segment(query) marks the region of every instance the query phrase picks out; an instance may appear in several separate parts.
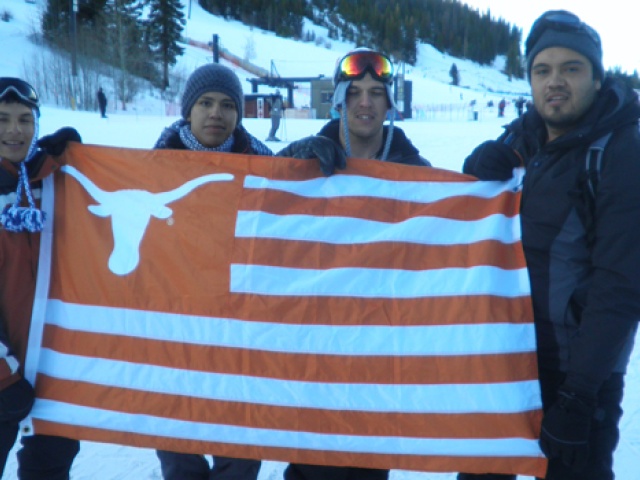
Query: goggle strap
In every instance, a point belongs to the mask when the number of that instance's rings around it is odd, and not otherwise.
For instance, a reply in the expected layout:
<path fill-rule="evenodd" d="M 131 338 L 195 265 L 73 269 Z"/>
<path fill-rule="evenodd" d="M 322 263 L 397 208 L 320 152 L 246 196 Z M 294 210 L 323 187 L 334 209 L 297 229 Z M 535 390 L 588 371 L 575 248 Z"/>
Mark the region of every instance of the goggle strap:
<path fill-rule="evenodd" d="M 341 117 L 341 121 L 343 129 L 343 133 L 345 140 L 345 153 L 347 157 L 351 157 L 350 136 L 347 122 L 346 105 L 344 105 L 340 113 Z"/>
<path fill-rule="evenodd" d="M 394 129 L 394 119 L 396 111 L 395 107 L 392 107 L 389 111 L 391 112 L 390 119 L 390 123 L 387 129 L 387 132 L 385 144 L 381 159 L 383 161 L 387 161 L 392 141 Z"/>

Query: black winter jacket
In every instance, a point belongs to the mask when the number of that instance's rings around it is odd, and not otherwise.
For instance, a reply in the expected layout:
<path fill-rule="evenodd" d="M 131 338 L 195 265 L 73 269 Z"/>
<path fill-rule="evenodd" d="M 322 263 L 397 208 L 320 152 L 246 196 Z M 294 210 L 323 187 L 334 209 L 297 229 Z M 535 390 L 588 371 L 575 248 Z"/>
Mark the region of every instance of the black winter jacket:
<path fill-rule="evenodd" d="M 424 158 L 420 156 L 418 149 L 409 140 L 401 129 L 394 126 L 392 139 L 388 157 L 386 161 L 396 163 L 424 166 L 431 166 L 430 162 Z M 318 134 L 329 138 L 339 145 L 341 145 L 339 136 L 340 120 L 334 119 L 325 124 Z M 382 155 L 386 137 L 389 130 L 389 126 L 383 126 L 383 146 L 376 156 L 378 158 Z"/>
<path fill-rule="evenodd" d="M 538 360 L 541 368 L 557 370 L 567 373 L 565 385 L 578 391 L 594 394 L 613 372 L 624 372 L 629 359 L 640 314 L 640 224 L 636 221 L 640 207 L 640 132 L 638 128 L 640 105 L 634 91 L 611 79 L 605 81 L 594 104 L 574 130 L 548 143 L 544 122 L 535 110 L 529 111 L 506 127 L 506 131 L 498 140 L 509 144 L 523 156 L 526 169 L 521 207 L 522 239 L 530 277 L 538 346 Z M 585 161 L 589 145 L 607 132 L 613 132 L 604 153 L 600 179 L 595 200 L 588 191 Z M 469 157 L 463 171 L 473 175 L 482 159 Z"/>

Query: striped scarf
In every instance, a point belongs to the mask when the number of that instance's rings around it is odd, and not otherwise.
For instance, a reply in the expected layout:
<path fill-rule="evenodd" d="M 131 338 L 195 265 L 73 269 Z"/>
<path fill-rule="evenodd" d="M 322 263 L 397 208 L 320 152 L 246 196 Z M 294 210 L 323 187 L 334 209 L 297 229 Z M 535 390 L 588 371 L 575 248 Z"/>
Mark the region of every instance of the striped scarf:
<path fill-rule="evenodd" d="M 180 138 L 186 147 L 190 150 L 196 151 L 217 152 L 231 152 L 234 142 L 234 136 L 230 135 L 219 147 L 206 147 L 199 142 L 193 134 L 189 123 L 185 123 L 184 125 L 180 126 L 179 131 Z"/>

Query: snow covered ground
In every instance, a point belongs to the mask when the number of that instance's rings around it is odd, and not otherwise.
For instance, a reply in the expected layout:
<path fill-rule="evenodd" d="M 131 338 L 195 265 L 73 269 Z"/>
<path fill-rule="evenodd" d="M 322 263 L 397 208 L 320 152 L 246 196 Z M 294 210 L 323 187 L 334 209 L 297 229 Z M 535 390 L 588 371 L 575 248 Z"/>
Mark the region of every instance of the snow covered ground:
<path fill-rule="evenodd" d="M 421 46 L 418 65 L 407 71 L 407 78 L 414 81 L 414 103 L 418 105 L 446 104 L 466 106 L 470 99 L 478 99 L 478 105 L 485 105 L 490 99 L 496 103 L 504 95 L 486 91 L 488 85 L 493 92 L 512 92 L 513 97 L 529 90 L 526 81 L 510 82 L 496 70 L 480 67 L 471 62 L 450 58 L 428 46 Z M 281 75 L 331 75 L 336 59 L 352 46 L 333 41 L 332 49 L 286 40 L 271 34 L 249 29 L 236 22 L 224 22 L 205 13 L 194 3 L 185 35 L 206 42 L 212 33 L 220 33 L 225 47 L 242 57 L 246 38 L 259 37 L 254 43 L 257 51 L 253 63 L 268 69 L 271 59 L 275 62 Z M 81 133 L 84 143 L 135 148 L 151 148 L 163 128 L 177 119 L 164 115 L 165 107 L 157 98 L 145 97 L 136 99 L 127 112 L 109 111 L 109 119 L 101 119 L 98 112 L 85 112 L 60 109 L 45 105 L 42 109 L 41 130 L 43 135 L 67 125 L 73 126 Z M 503 124 L 513 118 L 513 109 L 507 109 L 507 118 L 499 119 L 495 108 L 480 108 L 478 121 L 471 121 L 467 111 L 439 121 L 405 121 L 398 124 L 433 166 L 459 171 L 465 157 L 480 142 L 498 135 Z M 72 480 L 161 479 L 159 464 L 152 450 L 87 442 L 83 443 L 71 473 Z M 0 56 L 0 76 L 18 76 L 30 79 L 25 67 L 36 49 L 26 38 L 37 18 L 39 3 L 27 3 L 23 0 L 1 0 L 0 13 L 5 9 L 10 10 L 15 21 L 0 24 L 0 44 L 3 52 Z M 615 471 L 619 480 L 640 480 L 640 349 L 636 347 L 629 368 L 621 429 L 621 440 L 615 458 Z M 325 122 L 318 120 L 289 119 L 283 120 L 278 135 L 284 142 L 268 144 L 276 151 L 292 141 L 317 132 Z M 456 475 L 392 471 L 391 480 L 453 480 Z M 191 46 L 178 65 L 188 71 L 210 60 L 210 56 Z M 244 119 L 245 127 L 259 138 L 266 138 L 271 122 L 266 119 Z M 274 480 L 282 478 L 283 463 L 264 461 L 259 480 Z M 460 70 L 465 88 L 458 88 L 447 85 L 449 67 L 454 60 Z M 13 453 L 8 461 L 4 480 L 16 479 L 17 460 Z M 287 52 L 287 58 L 273 58 L 275 52 Z M 250 78 L 245 72 L 237 71 L 241 79 Z M 249 82 L 243 82 L 249 94 Z"/>

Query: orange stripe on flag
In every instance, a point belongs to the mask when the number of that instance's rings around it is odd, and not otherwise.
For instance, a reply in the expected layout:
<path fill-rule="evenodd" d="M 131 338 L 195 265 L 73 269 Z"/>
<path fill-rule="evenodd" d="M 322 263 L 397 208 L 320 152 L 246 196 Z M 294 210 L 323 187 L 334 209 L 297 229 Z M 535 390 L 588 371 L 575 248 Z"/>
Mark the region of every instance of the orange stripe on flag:
<path fill-rule="evenodd" d="M 302 304 L 282 296 L 261 297 L 259 301 L 252 295 L 237 294 L 230 299 L 230 308 L 241 317 L 248 320 L 276 321 L 298 323 L 303 320 L 309 324 L 324 323 L 387 325 L 392 321 L 397 325 L 426 325 L 469 324 L 486 322 L 487 317 L 496 323 L 521 323 L 525 324 L 530 322 L 530 302 L 528 297 L 509 299 L 501 297 L 482 295 L 463 297 L 444 297 L 397 299 L 392 303 L 383 299 L 371 299 L 364 305 L 361 299 L 328 297 L 312 297 Z M 315 312 L 331 312 L 331 315 L 318 316 Z M 287 316 L 283 318 L 281 311 L 289 312 Z"/>
<path fill-rule="evenodd" d="M 402 244 L 395 242 L 381 242 L 371 245 L 339 245 L 323 243 L 289 241 L 278 239 L 263 239 L 258 243 L 245 239 L 236 239 L 234 263 L 250 261 L 255 264 L 268 265 L 273 262 L 273 252 L 286 250 L 288 254 L 281 264 L 288 267 L 329 269 L 349 266 L 369 268 L 395 268 L 413 270 L 437 269 L 456 267 L 463 268 L 471 264 L 475 265 L 492 264 L 504 269 L 520 269 L 526 267 L 521 259 L 513 256 L 509 250 L 503 248 L 495 241 L 489 240 L 468 245 L 443 245 L 427 246 L 411 244 Z M 379 256 L 380 249 L 389 252 L 387 256 Z"/>
<path fill-rule="evenodd" d="M 301 198 L 296 195 L 280 191 L 251 190 L 242 198 L 241 209 L 252 209 L 259 205 L 260 210 L 271 213 L 334 216 L 346 215 L 386 222 L 398 222 L 423 214 L 425 210 L 425 205 L 382 198 L 362 198 L 354 199 L 336 198 L 324 199 L 320 202 L 316 199 Z M 463 198 L 448 198 L 429 204 L 429 210 L 430 215 L 443 218 L 451 218 L 459 220 L 476 220 L 497 213 L 515 217 L 519 210 L 519 196 L 513 192 L 504 192 L 499 195 L 501 202 L 497 203 L 495 199 L 471 198 L 467 201 Z"/>

